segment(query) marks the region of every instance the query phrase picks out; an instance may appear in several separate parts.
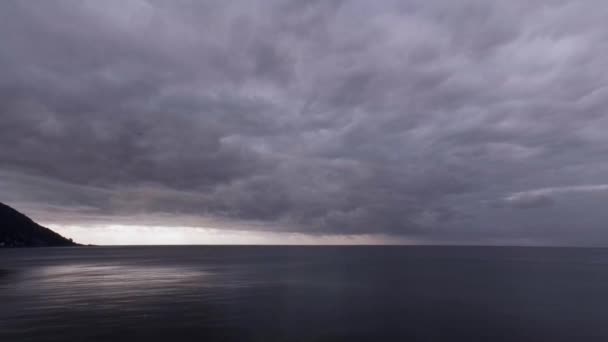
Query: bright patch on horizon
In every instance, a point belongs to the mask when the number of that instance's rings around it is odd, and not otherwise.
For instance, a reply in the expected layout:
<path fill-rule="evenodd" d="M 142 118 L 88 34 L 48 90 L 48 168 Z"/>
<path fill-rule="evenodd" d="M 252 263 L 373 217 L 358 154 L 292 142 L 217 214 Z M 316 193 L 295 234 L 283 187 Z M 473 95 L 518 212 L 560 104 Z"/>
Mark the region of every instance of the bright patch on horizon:
<path fill-rule="evenodd" d="M 381 235 L 328 235 L 316 236 L 298 233 L 285 233 L 226 230 L 211 228 L 152 226 L 122 225 L 102 225 L 92 226 L 48 224 L 46 226 L 62 235 L 82 244 L 107 245 L 350 245 L 373 244 L 401 244 L 414 243 L 414 241 L 402 238 L 389 237 Z"/>

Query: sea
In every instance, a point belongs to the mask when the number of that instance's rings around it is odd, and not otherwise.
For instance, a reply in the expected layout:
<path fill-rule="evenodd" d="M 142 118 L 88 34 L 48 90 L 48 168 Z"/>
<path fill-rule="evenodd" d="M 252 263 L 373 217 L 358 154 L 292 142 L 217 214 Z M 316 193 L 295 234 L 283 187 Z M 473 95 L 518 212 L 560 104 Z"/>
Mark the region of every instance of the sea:
<path fill-rule="evenodd" d="M 0 342 L 49 341 L 435 341 L 608 341 L 608 249 L 504 247 L 391 246 L 149 246 L 145 247 L 89 247 L 0 249 Z"/>

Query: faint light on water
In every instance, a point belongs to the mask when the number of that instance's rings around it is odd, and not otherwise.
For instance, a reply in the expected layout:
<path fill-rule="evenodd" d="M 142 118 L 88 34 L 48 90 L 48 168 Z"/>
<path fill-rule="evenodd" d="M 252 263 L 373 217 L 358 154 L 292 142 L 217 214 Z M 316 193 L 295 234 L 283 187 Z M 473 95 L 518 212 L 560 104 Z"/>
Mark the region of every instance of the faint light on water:
<path fill-rule="evenodd" d="M 19 293 L 30 295 L 44 295 L 44 304 L 47 309 L 63 305 L 87 305 L 93 302 L 107 306 L 119 306 L 132 302 L 144 300 L 160 294 L 168 295 L 185 287 L 215 286 L 212 280 L 213 274 L 205 271 L 183 267 L 166 267 L 146 265 L 123 265 L 92 263 L 80 263 L 78 264 L 50 265 L 33 269 L 25 274 L 18 289 Z"/>

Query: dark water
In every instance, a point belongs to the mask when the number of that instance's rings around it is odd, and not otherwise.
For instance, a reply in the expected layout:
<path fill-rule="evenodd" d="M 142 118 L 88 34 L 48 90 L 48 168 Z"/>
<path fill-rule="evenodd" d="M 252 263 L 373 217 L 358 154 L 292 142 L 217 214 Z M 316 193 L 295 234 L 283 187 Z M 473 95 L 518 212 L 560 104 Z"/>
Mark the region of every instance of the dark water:
<path fill-rule="evenodd" d="M 0 341 L 359 341 L 608 341 L 608 249 L 530 248 L 396 247 L 193 247 L 113 247 L 17 249 L 0 250 Z"/>

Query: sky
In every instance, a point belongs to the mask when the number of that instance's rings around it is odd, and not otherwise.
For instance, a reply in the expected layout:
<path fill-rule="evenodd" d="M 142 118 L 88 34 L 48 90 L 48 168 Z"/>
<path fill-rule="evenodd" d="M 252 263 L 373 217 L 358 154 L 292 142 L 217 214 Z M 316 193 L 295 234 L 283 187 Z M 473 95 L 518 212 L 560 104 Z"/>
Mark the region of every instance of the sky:
<path fill-rule="evenodd" d="M 608 245 L 608 25 L 608 7 L 604 1 L 528 0 L 494 1 L 477 0 L 323 1 L 74 0 L 32 1 L 3 0 L 0 9 L 0 200 L 79 242 L 104 244 L 261 243 L 329 244 L 372 243 L 548 245 Z"/>

